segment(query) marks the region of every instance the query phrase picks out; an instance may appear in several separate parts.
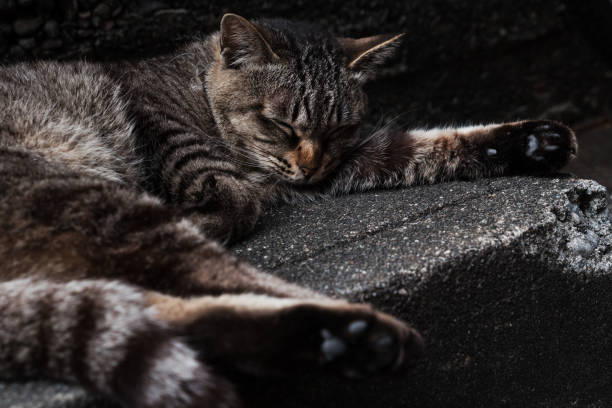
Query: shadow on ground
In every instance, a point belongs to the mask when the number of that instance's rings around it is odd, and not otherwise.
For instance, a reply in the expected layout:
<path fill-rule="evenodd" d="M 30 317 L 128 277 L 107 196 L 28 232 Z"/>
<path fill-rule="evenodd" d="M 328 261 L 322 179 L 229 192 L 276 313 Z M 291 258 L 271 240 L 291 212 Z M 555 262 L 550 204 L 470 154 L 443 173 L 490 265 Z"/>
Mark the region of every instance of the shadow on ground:
<path fill-rule="evenodd" d="M 427 357 L 410 374 L 391 379 L 349 381 L 312 376 L 261 383 L 251 382 L 244 388 L 250 399 L 258 401 L 257 407 L 281 406 L 286 407 L 420 407 L 585 406 L 594 403 L 610 406 L 612 399 L 609 389 L 612 385 L 612 340 L 610 336 L 612 317 L 612 301 L 608 295 L 612 289 L 612 279 L 608 276 L 595 279 L 566 275 L 551 271 L 535 257 L 525 260 L 520 271 L 498 263 L 493 255 L 490 262 L 479 267 L 486 273 L 471 282 L 458 271 L 427 283 L 412 303 L 403 305 L 401 316 L 421 327 L 428 342 Z M 442 299 L 433 306 L 430 299 Z M 385 302 L 376 302 L 383 308 Z"/>

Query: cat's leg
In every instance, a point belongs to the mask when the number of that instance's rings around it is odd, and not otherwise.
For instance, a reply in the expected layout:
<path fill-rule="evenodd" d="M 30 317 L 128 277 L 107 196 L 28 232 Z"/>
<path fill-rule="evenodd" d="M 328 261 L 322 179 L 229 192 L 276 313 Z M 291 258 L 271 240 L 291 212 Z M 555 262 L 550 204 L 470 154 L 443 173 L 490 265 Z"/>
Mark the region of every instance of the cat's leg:
<path fill-rule="evenodd" d="M 260 214 L 261 204 L 261 174 L 246 172 L 235 162 L 246 159 L 233 157 L 220 140 L 184 131 L 179 132 L 168 123 L 161 123 L 159 132 L 164 135 L 170 134 L 159 149 L 154 159 L 157 167 L 152 171 L 160 174 L 159 187 L 166 203 L 180 210 L 182 214 L 189 217 L 210 238 L 225 242 L 234 241 L 244 236 L 252 230 Z"/>
<path fill-rule="evenodd" d="M 241 405 L 232 386 L 212 370 L 232 372 L 239 371 L 257 375 L 286 372 L 301 373 L 313 370 L 337 371 L 352 377 L 399 369 L 408 365 L 422 350 L 422 341 L 418 334 L 399 321 L 365 306 L 330 300 L 279 299 L 265 296 L 243 295 L 182 299 L 143 290 L 114 281 L 100 280 L 82 280 L 60 283 L 47 280 L 20 279 L 0 283 L 0 379 L 15 379 L 39 377 L 77 383 L 115 399 L 126 407 L 147 408 L 176 408 L 203 407 L 234 408 Z"/>
<path fill-rule="evenodd" d="M 409 367 L 422 352 L 423 342 L 419 334 L 402 322 L 362 304 L 351 304 L 344 301 L 327 299 L 305 299 L 279 298 L 250 294 L 184 299 L 153 293 L 148 298 L 159 312 L 159 317 L 179 328 L 191 345 L 199 350 L 203 360 L 225 371 L 236 371 L 259 375 L 320 370 L 340 373 L 349 377 L 359 377 Z"/>
<path fill-rule="evenodd" d="M 358 150 L 338 171 L 327 187 L 329 192 L 346 192 L 381 187 L 403 186 L 457 179 L 472 179 L 491 176 L 550 172 L 561 168 L 577 154 L 577 143 L 573 131 L 560 123 L 542 120 L 530 120 L 517 122 L 456 128 L 441 128 L 400 132 L 392 132 L 384 129 L 371 135 Z"/>
<path fill-rule="evenodd" d="M 335 301 L 262 272 L 236 259 L 219 245 L 205 237 L 191 221 L 176 216 L 174 212 L 147 194 L 134 192 L 116 183 L 77 174 L 29 156 L 0 151 L 0 177 L 0 187 L 8 193 L 0 197 L 0 211 L 4 216 L 4 232 L 0 237 L 0 265 L 5 280 L 25 275 L 51 277 L 55 280 L 67 281 L 86 278 L 100 278 L 121 280 L 158 292 L 182 296 L 208 294 L 249 294 L 244 296 L 196 299 L 193 303 L 157 294 L 154 299 L 176 299 L 178 303 L 165 303 L 168 317 L 176 309 L 195 310 L 187 315 L 179 315 L 178 324 L 192 318 L 194 338 L 201 332 L 215 343 L 207 346 L 210 351 L 228 344 L 233 352 L 239 353 L 238 341 L 247 333 L 262 341 L 253 343 L 248 358 L 255 364 L 261 353 L 263 368 L 275 366 L 268 358 L 281 361 L 278 351 L 265 349 L 265 341 L 291 347 L 293 341 L 300 353 L 311 353 L 307 357 L 317 361 L 320 352 L 334 355 L 344 348 L 355 351 L 347 354 L 348 363 L 341 368 L 351 369 L 361 350 L 368 357 L 380 345 L 382 354 L 374 355 L 375 367 L 400 364 L 403 351 L 418 350 L 418 335 L 401 322 L 365 306 Z M 232 358 L 230 352 L 219 349 L 218 358 Z M 364 362 L 365 367 L 355 366 L 355 370 L 369 371 L 369 365 Z M 256 319 L 251 319 L 248 310 L 257 311 Z M 225 339 L 223 333 L 231 327 L 233 331 Z M 307 344 L 298 341 L 310 338 Z"/>
<path fill-rule="evenodd" d="M 215 241 L 210 239 L 191 221 L 148 194 L 135 191 L 115 182 L 80 174 L 30 153 L 0 150 L 0 214 L 4 217 L 0 237 L 0 280 L 12 279 L 22 276 L 50 276 L 57 280 L 96 278 L 120 279 L 140 286 L 175 294 L 211 294 L 248 292 L 287 297 L 321 297 L 313 292 L 264 273 L 237 259 Z"/>
<path fill-rule="evenodd" d="M 176 332 L 173 327 L 157 317 L 158 311 L 150 306 L 147 295 L 139 289 L 113 281 L 87 280 L 58 283 L 47 280 L 19 279 L 0 283 L 0 377 L 4 379 L 45 378 L 78 383 L 90 389 L 111 397 L 127 408 L 188 408 L 192 407 L 237 408 L 241 404 L 231 385 L 199 360 L 197 353 Z"/>
<path fill-rule="evenodd" d="M 165 293 L 186 294 L 250 293 L 245 295 L 198 298 L 189 301 L 156 293 L 148 293 L 147 304 L 153 306 L 166 323 L 183 327 L 181 333 L 190 337 L 209 360 L 227 367 L 250 365 L 258 372 L 286 368 L 284 361 L 316 367 L 322 358 L 350 375 L 398 366 L 412 358 L 420 350 L 420 337 L 400 321 L 365 306 L 334 301 L 266 274 L 238 261 L 217 244 L 209 240 L 188 220 L 175 217 L 172 211 L 148 195 L 134 192 L 114 183 L 79 175 L 28 156 L 0 152 L 0 172 L 7 177 L 0 177 L 0 186 L 7 192 L 0 200 L 5 229 L 0 237 L 0 262 L 4 279 L 22 275 L 45 276 L 63 282 L 46 287 L 46 282 L 31 301 L 40 303 L 41 317 L 37 308 L 29 318 L 45 320 L 44 310 L 51 310 L 48 293 L 58 293 L 57 308 L 69 313 L 78 313 L 80 305 L 61 303 L 61 299 L 70 299 L 70 293 L 61 291 L 61 287 L 74 288 L 75 294 L 88 292 L 74 280 L 85 278 L 103 278 L 120 280 Z M 129 292 L 114 296 L 106 292 L 95 299 L 115 301 L 122 310 L 130 309 L 119 298 L 130 299 Z M 4 293 L 27 293 L 14 287 L 16 280 L 7 282 Z M 6 328 L 8 341 L 14 341 L 13 328 Z M 36 290 L 36 286 L 26 282 L 20 285 Z M 7 297 L 6 305 L 15 302 L 15 297 Z M 16 312 L 26 311 L 28 307 L 19 307 Z M 92 320 L 85 315 L 83 325 Z M 245 345 L 246 336 L 254 342 Z"/>
<path fill-rule="evenodd" d="M 261 200 L 257 184 L 252 183 L 247 180 L 234 178 L 233 176 L 211 174 L 205 180 L 198 184 L 197 189 L 189 190 L 196 192 L 194 196 L 185 196 L 180 205 L 180 213 L 188 218 L 204 232 L 207 237 L 217 240 L 226 244 L 237 240 L 248 234 L 253 228 L 260 215 L 261 209 Z"/>

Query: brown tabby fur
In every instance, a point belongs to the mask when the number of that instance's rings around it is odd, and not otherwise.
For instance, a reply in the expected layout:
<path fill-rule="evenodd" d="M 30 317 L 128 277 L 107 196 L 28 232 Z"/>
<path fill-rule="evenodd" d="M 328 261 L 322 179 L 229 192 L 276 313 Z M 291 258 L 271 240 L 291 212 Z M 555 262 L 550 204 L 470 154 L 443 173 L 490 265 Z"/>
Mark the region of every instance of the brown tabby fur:
<path fill-rule="evenodd" d="M 231 384 L 217 374 L 236 371 L 259 375 L 310 370 L 337 371 L 352 378 L 406 367 L 421 353 L 423 341 L 417 332 L 402 322 L 367 306 L 331 299 L 259 271 L 234 257 L 219 244 L 241 237 L 253 227 L 262 207 L 274 202 L 367 190 L 505 174 L 551 171 L 562 167 L 577 151 L 573 132 L 561 124 L 544 121 L 526 121 L 498 125 L 406 131 L 383 128 L 367 136 L 358 131 L 368 101 L 361 87 L 397 45 L 400 35 L 381 35 L 362 39 L 336 38 L 322 30 L 280 20 L 251 22 L 235 15 L 225 15 L 217 32 L 172 54 L 135 63 L 98 64 L 41 62 L 0 68 L 0 375 L 7 378 L 42 377 L 75 382 L 115 399 L 127 407 L 237 407 L 242 405 Z"/>

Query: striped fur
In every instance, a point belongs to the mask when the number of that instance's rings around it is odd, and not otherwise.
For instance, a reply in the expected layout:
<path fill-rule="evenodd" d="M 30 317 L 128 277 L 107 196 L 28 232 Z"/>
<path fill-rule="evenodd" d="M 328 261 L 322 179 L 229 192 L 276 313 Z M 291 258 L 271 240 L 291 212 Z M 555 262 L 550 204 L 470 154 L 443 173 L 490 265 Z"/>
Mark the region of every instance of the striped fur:
<path fill-rule="evenodd" d="M 109 396 L 130 407 L 147 407 L 172 408 L 206 406 L 227 407 L 239 405 L 238 399 L 231 387 L 225 381 L 218 378 L 198 360 L 197 353 L 172 334 L 170 327 L 156 318 L 157 311 L 148 304 L 145 294 L 135 288 L 117 282 L 96 280 L 83 280 L 60 284 L 46 280 L 19 279 L 0 283 L 0 308 L 2 315 L 0 322 L 0 376 L 7 378 L 19 378 L 39 376 L 67 381 L 77 381 L 87 387 Z"/>
<path fill-rule="evenodd" d="M 359 129 L 368 104 L 362 86 L 398 45 L 399 35 L 383 35 L 361 39 L 337 38 L 316 27 L 279 20 L 251 22 L 232 14 L 223 17 L 221 30 L 170 55 L 140 61 L 108 64 L 39 62 L 0 68 L 0 375 L 11 378 L 39 376 L 78 383 L 116 399 L 127 407 L 237 407 L 241 404 L 230 383 L 211 370 L 266 375 L 270 372 L 335 371 L 351 377 L 389 371 L 411 363 L 422 351 L 422 338 L 402 322 L 366 306 L 335 301 L 257 270 L 227 253 L 222 244 L 247 234 L 255 224 L 262 207 L 273 202 L 372 189 L 514 173 L 549 171 L 561 167 L 577 152 L 574 132 L 560 124 L 540 120 L 463 128 L 399 131 L 386 127 L 366 136 Z"/>

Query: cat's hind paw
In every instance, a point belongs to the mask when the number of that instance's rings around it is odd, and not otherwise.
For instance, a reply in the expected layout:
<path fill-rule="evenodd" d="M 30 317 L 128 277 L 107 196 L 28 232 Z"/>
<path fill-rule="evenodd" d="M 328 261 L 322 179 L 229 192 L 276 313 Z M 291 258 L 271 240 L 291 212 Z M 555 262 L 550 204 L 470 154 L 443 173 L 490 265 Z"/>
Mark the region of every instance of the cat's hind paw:
<path fill-rule="evenodd" d="M 189 340 L 190 345 L 201 352 L 203 360 L 224 371 L 240 371 L 248 374 L 263 375 L 291 372 L 320 371 L 339 373 L 349 377 L 363 377 L 411 367 L 415 361 L 423 352 L 423 340 L 419 333 L 401 321 L 365 305 L 333 300 L 309 300 L 276 298 L 258 295 L 228 295 L 224 296 L 196 298 L 181 302 L 180 307 L 172 307 L 172 320 L 184 326 L 183 333 Z"/>
<path fill-rule="evenodd" d="M 323 327 L 320 331 L 320 344 L 319 363 L 325 367 L 339 372 L 350 378 L 357 378 L 388 371 L 393 371 L 401 367 L 409 366 L 422 355 L 424 348 L 424 342 L 419 333 L 402 322 L 388 315 L 374 311 L 361 305 L 356 305 L 345 310 L 338 316 L 331 316 L 335 313 L 331 309 L 329 318 L 322 322 Z"/>

